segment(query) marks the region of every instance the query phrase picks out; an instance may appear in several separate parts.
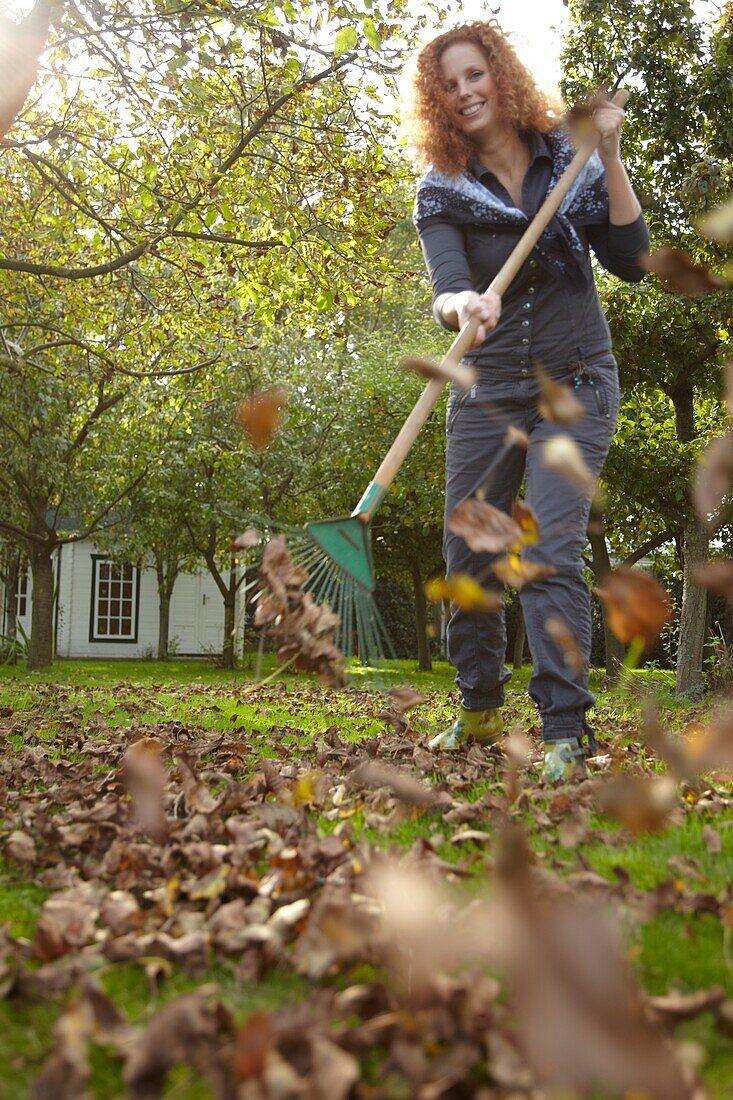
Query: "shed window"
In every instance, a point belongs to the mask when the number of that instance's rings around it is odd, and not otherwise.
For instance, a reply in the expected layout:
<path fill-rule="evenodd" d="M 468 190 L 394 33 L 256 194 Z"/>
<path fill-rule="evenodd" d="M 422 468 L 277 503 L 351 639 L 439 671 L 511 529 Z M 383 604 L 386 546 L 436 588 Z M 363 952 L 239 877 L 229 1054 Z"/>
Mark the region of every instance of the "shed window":
<path fill-rule="evenodd" d="M 91 639 L 98 641 L 135 641 L 137 637 L 137 603 L 139 571 L 128 563 L 121 564 L 97 557 L 93 561 L 92 596 L 92 620 Z"/>

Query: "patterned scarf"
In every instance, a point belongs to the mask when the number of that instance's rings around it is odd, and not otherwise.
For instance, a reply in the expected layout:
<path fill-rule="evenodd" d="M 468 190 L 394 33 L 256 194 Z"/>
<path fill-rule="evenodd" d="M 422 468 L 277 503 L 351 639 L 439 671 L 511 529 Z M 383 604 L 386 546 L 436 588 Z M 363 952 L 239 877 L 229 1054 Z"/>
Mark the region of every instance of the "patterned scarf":
<path fill-rule="evenodd" d="M 586 252 L 575 226 L 604 222 L 608 216 L 608 198 L 603 167 L 598 155 L 595 151 L 580 173 L 535 247 L 541 261 L 548 270 L 576 286 L 585 285 L 592 277 L 586 259 Z M 515 226 L 524 231 L 530 220 L 526 214 L 512 205 L 507 205 L 468 171 L 453 176 L 430 169 L 418 183 L 413 214 L 413 219 L 418 229 L 425 220 L 436 218 L 456 225 Z M 552 190 L 575 153 L 566 131 L 557 129 L 544 135 L 551 149 L 553 165 L 548 191 Z"/>

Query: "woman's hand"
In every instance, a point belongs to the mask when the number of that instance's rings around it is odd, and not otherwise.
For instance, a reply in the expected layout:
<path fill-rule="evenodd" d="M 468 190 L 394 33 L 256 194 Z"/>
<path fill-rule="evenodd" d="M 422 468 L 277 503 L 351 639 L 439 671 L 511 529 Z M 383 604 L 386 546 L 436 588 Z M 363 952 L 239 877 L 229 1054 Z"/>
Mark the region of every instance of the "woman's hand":
<path fill-rule="evenodd" d="M 490 289 L 482 294 L 472 291 L 459 292 L 448 297 L 442 304 L 441 311 L 446 322 L 460 329 L 473 317 L 478 318 L 479 323 L 472 347 L 479 346 L 497 325 L 501 314 L 501 297 Z"/>
<path fill-rule="evenodd" d="M 605 99 L 598 99 L 593 114 L 593 122 L 599 134 L 598 152 L 604 165 L 615 160 L 620 160 L 620 137 L 625 115 L 624 109 Z"/>

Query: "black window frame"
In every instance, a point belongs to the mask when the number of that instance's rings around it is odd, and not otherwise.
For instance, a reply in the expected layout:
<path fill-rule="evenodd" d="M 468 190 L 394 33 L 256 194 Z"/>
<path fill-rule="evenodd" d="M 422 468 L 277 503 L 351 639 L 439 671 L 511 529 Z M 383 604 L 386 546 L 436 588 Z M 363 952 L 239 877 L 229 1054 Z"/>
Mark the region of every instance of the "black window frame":
<path fill-rule="evenodd" d="M 91 554 L 92 570 L 91 597 L 89 629 L 89 643 L 136 644 L 138 640 L 139 622 L 140 576 L 140 569 L 128 562 L 119 562 L 101 554 Z M 98 619 L 97 600 L 98 596 L 99 566 L 107 564 L 113 567 L 127 567 L 131 569 L 134 583 L 133 633 L 129 636 L 114 636 L 98 634 L 96 630 Z"/>
<path fill-rule="evenodd" d="M 16 618 L 23 618 L 27 616 L 28 610 L 29 582 L 29 570 L 26 569 L 19 572 L 18 576 L 15 597 L 16 595 Z"/>

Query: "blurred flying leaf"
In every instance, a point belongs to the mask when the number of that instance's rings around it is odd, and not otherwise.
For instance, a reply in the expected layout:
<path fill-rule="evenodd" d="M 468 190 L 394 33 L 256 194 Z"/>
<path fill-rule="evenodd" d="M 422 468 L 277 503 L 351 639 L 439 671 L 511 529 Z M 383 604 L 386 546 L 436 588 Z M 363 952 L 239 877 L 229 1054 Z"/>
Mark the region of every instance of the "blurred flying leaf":
<path fill-rule="evenodd" d="M 287 402 L 287 392 L 284 387 L 279 386 L 254 393 L 236 404 L 234 415 L 235 423 L 242 427 L 248 437 L 253 448 L 258 451 L 266 449 L 272 440 L 280 425 L 282 418 L 282 412 Z"/>
<path fill-rule="evenodd" d="M 555 643 L 563 652 L 565 664 L 575 671 L 582 672 L 585 667 L 585 658 L 581 651 L 576 638 L 565 620 L 557 616 L 550 616 L 545 621 L 545 629 Z"/>
<path fill-rule="evenodd" d="M 260 533 L 251 527 L 231 541 L 229 548 L 230 552 L 234 553 L 239 550 L 252 548 L 258 546 L 261 539 Z"/>
<path fill-rule="evenodd" d="M 657 275 L 667 290 L 689 297 L 693 297 L 708 294 L 727 287 L 727 280 L 698 264 L 686 253 L 680 250 L 666 246 L 650 254 L 645 254 L 639 257 L 640 266 Z"/>
<path fill-rule="evenodd" d="M 601 811 L 613 817 L 635 836 L 647 832 L 658 832 L 667 827 L 669 815 L 678 802 L 677 785 L 671 776 L 642 777 L 623 774 L 610 779 L 599 788 L 598 801 Z"/>
<path fill-rule="evenodd" d="M 460 503 L 453 511 L 448 522 L 449 530 L 463 539 L 473 552 L 501 553 L 522 540 L 522 531 L 519 525 L 505 512 L 484 501 L 468 498 Z"/>
<path fill-rule="evenodd" d="M 708 238 L 726 244 L 733 243 L 733 197 L 721 205 L 713 208 L 699 221 L 698 226 L 701 233 Z"/>
<path fill-rule="evenodd" d="M 608 616 L 610 629 L 619 640 L 626 644 L 641 638 L 647 648 L 653 644 L 670 620 L 671 610 L 668 594 L 657 581 L 643 570 L 631 567 L 620 566 L 606 575 L 596 590 L 604 605 Z"/>
<path fill-rule="evenodd" d="M 510 553 L 505 557 L 494 562 L 491 567 L 495 574 L 507 585 L 511 587 L 520 588 L 525 584 L 541 581 L 547 577 L 556 574 L 557 570 L 552 566 L 531 561 L 521 558 L 516 554 Z"/>
<path fill-rule="evenodd" d="M 585 409 L 575 397 L 568 385 L 555 381 L 547 374 L 539 363 L 535 363 L 534 368 L 540 390 L 539 402 L 538 406 L 540 414 L 544 419 L 556 423 L 567 425 L 574 424 L 585 416 Z"/>
<path fill-rule="evenodd" d="M 520 541 L 522 545 L 536 545 L 540 540 L 540 533 L 537 517 L 533 509 L 523 500 L 518 498 L 515 502 L 512 513 L 512 519 L 518 525 L 521 530 L 521 537 Z"/>
<path fill-rule="evenodd" d="M 477 374 L 475 369 L 463 363 L 454 363 L 447 359 L 440 363 L 432 360 L 420 357 L 405 357 L 399 362 L 402 368 L 429 379 L 436 379 L 446 382 L 456 382 L 463 390 L 470 390 L 477 380 Z"/>
<path fill-rule="evenodd" d="M 592 494 L 596 486 L 596 479 L 588 469 L 579 447 L 573 439 L 566 435 L 557 435 L 544 442 L 542 455 L 544 464 L 550 469 L 562 475 L 586 493 Z"/>
<path fill-rule="evenodd" d="M 497 612 L 503 603 L 501 596 L 495 590 L 486 590 L 471 577 L 466 574 L 459 573 L 445 578 L 435 578 L 427 582 L 423 588 L 428 599 L 436 603 L 447 599 L 463 611 Z"/>
<path fill-rule="evenodd" d="M 696 512 L 702 524 L 711 530 L 715 527 L 715 515 L 730 490 L 733 477 L 733 433 L 711 439 L 699 459 L 694 474 L 692 494 Z"/>
<path fill-rule="evenodd" d="M 707 589 L 716 595 L 720 595 L 733 602 L 733 559 L 715 559 L 702 565 L 696 566 L 693 571 L 693 578 L 696 585 Z"/>

